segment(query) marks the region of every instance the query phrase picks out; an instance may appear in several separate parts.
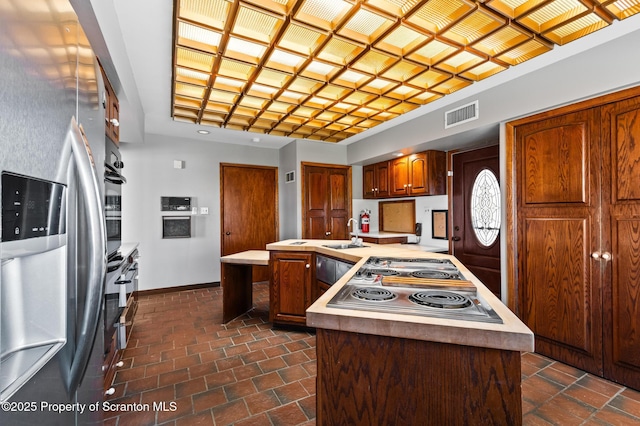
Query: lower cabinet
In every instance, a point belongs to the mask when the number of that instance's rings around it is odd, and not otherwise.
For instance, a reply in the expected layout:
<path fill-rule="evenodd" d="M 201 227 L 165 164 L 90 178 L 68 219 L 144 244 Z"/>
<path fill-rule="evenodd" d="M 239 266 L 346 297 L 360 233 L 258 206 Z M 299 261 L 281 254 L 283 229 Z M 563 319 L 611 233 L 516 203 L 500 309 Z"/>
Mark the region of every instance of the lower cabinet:
<path fill-rule="evenodd" d="M 306 310 L 314 301 L 313 283 L 315 282 L 314 273 L 314 254 L 303 252 L 285 252 L 271 251 L 270 256 L 271 275 L 270 290 L 270 305 L 269 318 L 272 323 L 286 325 L 299 325 L 306 326 Z"/>

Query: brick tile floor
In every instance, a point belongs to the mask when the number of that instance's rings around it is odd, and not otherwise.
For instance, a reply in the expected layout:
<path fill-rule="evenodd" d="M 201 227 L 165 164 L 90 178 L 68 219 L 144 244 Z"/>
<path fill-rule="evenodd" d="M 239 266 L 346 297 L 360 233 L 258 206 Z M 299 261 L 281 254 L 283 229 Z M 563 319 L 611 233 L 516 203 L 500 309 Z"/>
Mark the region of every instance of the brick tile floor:
<path fill-rule="evenodd" d="M 273 328 L 268 321 L 268 291 L 266 283 L 255 283 L 254 288 L 254 310 L 228 324 L 222 325 L 221 289 L 217 287 L 168 293 L 141 297 L 130 342 L 123 355 L 124 364 L 114 379 L 115 394 L 107 398 L 112 404 L 120 404 L 122 410 L 105 412 L 104 426 L 187 425 L 285 426 L 302 425 L 315 425 L 316 410 L 315 391 L 316 362 L 314 333 Z M 640 425 L 640 393 L 534 353 L 526 353 L 522 355 L 523 425 Z"/>

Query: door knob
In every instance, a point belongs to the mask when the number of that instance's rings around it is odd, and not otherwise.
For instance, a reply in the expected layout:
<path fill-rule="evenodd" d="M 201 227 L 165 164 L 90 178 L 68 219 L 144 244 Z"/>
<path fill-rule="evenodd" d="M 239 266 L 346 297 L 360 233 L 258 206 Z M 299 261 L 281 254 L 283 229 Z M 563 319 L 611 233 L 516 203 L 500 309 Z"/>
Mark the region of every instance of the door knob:
<path fill-rule="evenodd" d="M 225 235 L 228 235 L 226 236 L 230 235 L 230 233 L 228 230 L 226 233 L 225 231 Z"/>
<path fill-rule="evenodd" d="M 460 238 L 461 237 L 456 236 L 452 237 L 452 240 L 455 241 L 459 241 L 462 239 Z"/>

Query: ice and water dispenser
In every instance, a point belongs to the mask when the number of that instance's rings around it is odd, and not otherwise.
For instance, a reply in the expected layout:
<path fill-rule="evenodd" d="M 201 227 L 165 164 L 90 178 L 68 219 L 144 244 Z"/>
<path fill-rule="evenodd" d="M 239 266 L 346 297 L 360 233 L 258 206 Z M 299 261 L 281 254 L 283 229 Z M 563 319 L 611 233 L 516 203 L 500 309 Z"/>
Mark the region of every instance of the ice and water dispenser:
<path fill-rule="evenodd" d="M 62 348 L 66 341 L 67 268 L 66 189 L 64 185 L 10 173 L 2 172 L 2 239 L 0 245 L 1 268 L 0 287 L 0 401 L 6 401 Z"/>

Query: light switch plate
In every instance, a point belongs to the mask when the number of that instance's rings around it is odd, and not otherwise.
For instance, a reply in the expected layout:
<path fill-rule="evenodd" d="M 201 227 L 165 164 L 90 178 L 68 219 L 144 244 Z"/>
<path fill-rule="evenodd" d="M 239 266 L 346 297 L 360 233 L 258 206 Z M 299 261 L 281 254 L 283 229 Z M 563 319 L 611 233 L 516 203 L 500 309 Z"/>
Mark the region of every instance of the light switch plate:
<path fill-rule="evenodd" d="M 209 214 L 209 212 L 208 207 L 201 207 L 200 210 L 200 214 L 207 215 L 205 214 Z"/>

